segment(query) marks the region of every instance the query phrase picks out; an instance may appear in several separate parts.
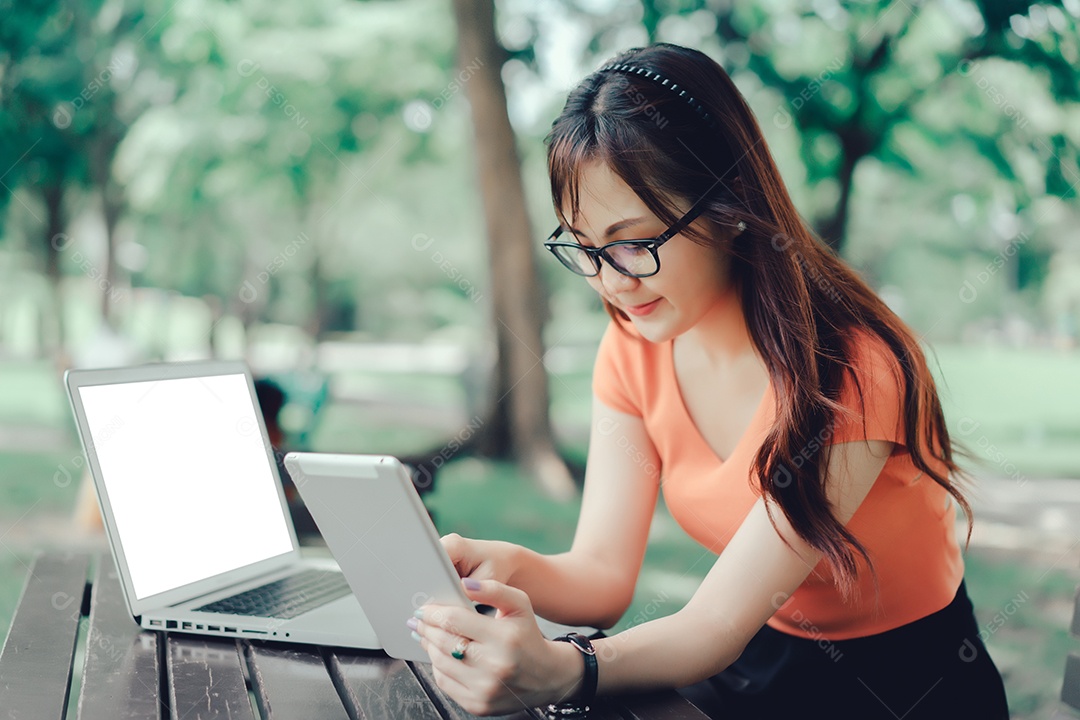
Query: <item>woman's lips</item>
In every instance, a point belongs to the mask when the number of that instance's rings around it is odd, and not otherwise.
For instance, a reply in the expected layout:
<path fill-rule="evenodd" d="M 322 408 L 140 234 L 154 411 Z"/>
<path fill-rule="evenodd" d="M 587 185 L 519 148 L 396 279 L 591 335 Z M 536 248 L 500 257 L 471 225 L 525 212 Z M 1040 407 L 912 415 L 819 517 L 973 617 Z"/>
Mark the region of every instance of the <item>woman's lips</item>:
<path fill-rule="evenodd" d="M 639 317 L 649 315 L 658 305 L 662 298 L 658 298 L 655 300 L 644 304 L 632 306 L 626 306 L 625 309 L 629 314 Z"/>

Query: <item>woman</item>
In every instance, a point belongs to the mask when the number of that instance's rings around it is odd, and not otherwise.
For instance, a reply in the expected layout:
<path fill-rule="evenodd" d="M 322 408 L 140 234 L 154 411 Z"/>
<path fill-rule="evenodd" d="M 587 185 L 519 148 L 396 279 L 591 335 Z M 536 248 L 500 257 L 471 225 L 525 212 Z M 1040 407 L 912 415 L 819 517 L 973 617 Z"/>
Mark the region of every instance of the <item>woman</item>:
<path fill-rule="evenodd" d="M 595 361 L 592 433 L 580 520 L 571 551 L 548 557 L 509 543 L 443 538 L 471 598 L 499 609 L 496 618 L 430 604 L 409 621 L 432 660 L 436 682 L 467 709 L 481 715 L 558 701 L 586 703 L 598 694 L 676 687 L 710 714 L 727 718 L 815 717 L 866 718 L 1008 717 L 1002 681 L 980 638 L 963 584 L 963 562 L 954 530 L 956 503 L 970 516 L 968 504 L 949 476 L 958 472 L 934 383 L 916 338 L 853 271 L 823 248 L 797 215 L 750 109 L 721 67 L 698 51 L 662 44 L 626 52 L 573 89 L 548 139 L 552 196 L 562 224 L 546 245 L 567 268 L 586 277 L 613 317 Z M 719 557 L 684 609 L 592 643 L 545 641 L 530 611 L 558 622 L 611 627 L 629 606 L 643 555 L 658 491 L 686 532 Z"/>

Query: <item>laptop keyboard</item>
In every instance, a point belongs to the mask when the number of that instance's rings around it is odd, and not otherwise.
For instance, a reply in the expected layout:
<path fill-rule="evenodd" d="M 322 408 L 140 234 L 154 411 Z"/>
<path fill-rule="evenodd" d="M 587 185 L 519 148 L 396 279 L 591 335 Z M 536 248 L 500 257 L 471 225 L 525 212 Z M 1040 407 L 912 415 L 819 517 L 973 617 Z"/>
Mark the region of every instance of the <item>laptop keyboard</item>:
<path fill-rule="evenodd" d="M 285 619 L 293 618 L 316 607 L 350 594 L 350 588 L 341 572 L 311 569 L 214 602 L 195 609 L 200 611 L 239 615 L 271 617 Z"/>

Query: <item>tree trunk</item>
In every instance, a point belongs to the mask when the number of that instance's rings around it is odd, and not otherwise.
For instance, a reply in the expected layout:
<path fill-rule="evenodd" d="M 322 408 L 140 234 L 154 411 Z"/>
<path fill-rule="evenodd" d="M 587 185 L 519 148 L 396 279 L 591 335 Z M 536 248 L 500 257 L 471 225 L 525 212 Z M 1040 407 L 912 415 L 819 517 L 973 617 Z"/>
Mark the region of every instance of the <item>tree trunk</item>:
<path fill-rule="evenodd" d="M 838 202 L 830 214 L 815 223 L 815 230 L 837 255 L 841 255 L 845 242 L 855 170 L 862 159 L 876 152 L 884 143 L 884 131 L 869 129 L 861 120 L 866 101 L 862 100 L 854 116 L 843 125 L 835 129 L 836 135 L 840 145 L 841 158 L 836 178 L 840 191 Z"/>
<path fill-rule="evenodd" d="M 116 259 L 116 230 L 123 208 L 122 192 L 111 176 L 111 165 L 121 139 L 108 129 L 103 129 L 93 142 L 90 152 L 90 173 L 92 181 L 99 193 L 101 200 L 106 243 L 102 278 L 101 317 L 111 327 L 116 327 L 115 308 L 115 301 L 120 292 L 118 285 L 119 276 Z"/>
<path fill-rule="evenodd" d="M 65 331 L 63 297 L 61 285 L 60 255 L 72 242 L 65 234 L 66 222 L 63 209 L 64 178 L 60 177 L 54 182 L 44 185 L 41 190 L 47 216 L 44 238 L 45 260 L 45 270 L 51 289 L 53 312 L 51 328 L 43 312 L 40 320 L 41 324 L 40 339 L 43 353 L 54 354 L 63 353 L 65 346 Z"/>
<path fill-rule="evenodd" d="M 327 306 L 328 298 L 325 275 L 323 271 L 323 264 L 320 252 L 321 248 L 313 243 L 312 251 L 313 255 L 309 273 L 309 281 L 312 293 L 312 310 L 309 321 L 308 335 L 317 343 L 325 338 L 329 311 Z"/>
<path fill-rule="evenodd" d="M 830 214 L 818 220 L 815 224 L 815 230 L 824 242 L 839 256 L 843 250 L 849 213 L 850 201 L 853 185 L 853 178 L 855 166 L 861 157 L 854 157 L 848 149 L 844 148 L 842 152 L 841 163 L 836 177 L 840 190 L 839 199 Z"/>
<path fill-rule="evenodd" d="M 573 497 L 577 490 L 566 467 L 556 452 L 550 425 L 548 382 L 543 360 L 542 328 L 546 305 L 538 283 L 530 224 L 526 210 L 520 163 L 508 114 L 501 70 L 506 54 L 495 37 L 493 0 L 453 0 L 458 36 L 459 81 L 465 88 L 471 107 L 480 188 L 485 214 L 492 278 L 491 283 L 497 356 L 491 395 L 492 403 L 476 444 L 477 451 L 491 456 L 514 457 L 550 496 L 562 499 Z"/>

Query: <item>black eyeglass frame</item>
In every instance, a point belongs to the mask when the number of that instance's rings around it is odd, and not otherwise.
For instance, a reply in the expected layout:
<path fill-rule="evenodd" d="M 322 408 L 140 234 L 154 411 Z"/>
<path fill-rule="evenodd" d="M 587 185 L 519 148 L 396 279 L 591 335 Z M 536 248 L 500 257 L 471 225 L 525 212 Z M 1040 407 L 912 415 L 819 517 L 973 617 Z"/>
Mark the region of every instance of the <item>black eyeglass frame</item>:
<path fill-rule="evenodd" d="M 680 218 L 661 234 L 653 238 L 631 239 L 612 242 L 599 247 L 584 246 L 578 243 L 555 242 L 565 231 L 561 223 L 543 244 L 559 261 L 565 267 L 579 276 L 588 277 L 595 277 L 600 274 L 601 266 L 600 259 L 604 260 L 619 273 L 629 277 L 642 278 L 655 276 L 660 270 L 659 248 L 670 239 L 681 232 L 704 211 L 710 198 L 709 192 L 700 199 Z M 610 248 L 629 245 L 641 247 L 651 252 L 657 268 L 652 272 L 640 274 L 632 273 L 616 264 L 608 254 Z M 583 273 L 576 264 L 572 266 L 558 254 L 558 247 L 567 247 L 587 254 L 596 270 L 591 274 Z"/>

